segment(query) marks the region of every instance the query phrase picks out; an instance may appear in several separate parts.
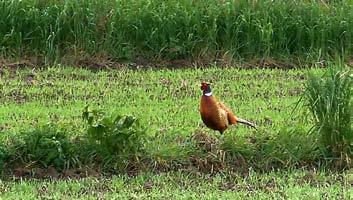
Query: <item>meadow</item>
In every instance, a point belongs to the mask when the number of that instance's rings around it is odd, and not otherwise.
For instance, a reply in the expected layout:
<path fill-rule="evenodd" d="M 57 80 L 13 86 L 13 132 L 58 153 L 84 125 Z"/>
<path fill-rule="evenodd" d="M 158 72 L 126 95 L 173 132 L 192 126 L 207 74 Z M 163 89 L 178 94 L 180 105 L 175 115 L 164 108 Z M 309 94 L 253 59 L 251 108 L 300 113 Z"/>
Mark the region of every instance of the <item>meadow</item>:
<path fill-rule="evenodd" d="M 201 196 L 207 199 L 224 198 L 323 198 L 352 198 L 352 175 L 350 169 L 343 172 L 337 171 L 337 164 L 325 155 L 316 133 L 309 134 L 313 121 L 305 115 L 307 108 L 301 106 L 297 107 L 297 103 L 303 93 L 309 73 L 322 76 L 328 70 L 319 68 L 288 70 L 227 68 L 183 69 L 172 70 L 164 69 L 138 69 L 104 70 L 94 71 L 87 69 L 57 66 L 43 69 L 26 68 L 22 69 L 1 68 L 1 86 L 2 90 L 0 116 L 2 149 L 7 153 L 0 188 L 2 198 L 15 198 L 19 196 L 31 198 L 44 198 L 48 197 L 63 198 L 197 198 Z M 135 152 L 124 152 L 119 155 L 99 153 L 99 149 L 80 141 L 87 136 L 88 127 L 82 117 L 87 104 L 92 108 L 103 110 L 107 116 L 122 115 L 136 116 L 147 129 L 143 145 L 137 142 L 131 145 L 142 145 L 142 150 Z M 225 103 L 238 115 L 257 123 L 258 131 L 240 125 L 232 127 L 223 136 L 203 126 L 198 111 L 200 95 L 200 81 L 208 81 L 212 83 L 214 95 Z M 61 160 L 46 160 L 51 156 L 49 151 Z M 42 137 L 34 142 L 30 139 L 34 137 Z M 67 150 L 67 142 L 74 147 Z"/>
<path fill-rule="evenodd" d="M 70 137 L 77 136 L 85 136 L 87 132 L 87 127 L 82 117 L 85 106 L 104 111 L 106 116 L 117 115 L 132 115 L 139 119 L 141 125 L 147 128 L 146 133 L 148 139 L 143 143 L 148 160 L 152 159 L 158 165 L 167 166 L 171 163 L 183 164 L 195 153 L 206 148 L 205 153 L 217 154 L 208 158 L 219 164 L 216 160 L 220 158 L 219 151 L 225 148 L 229 151 L 232 158 L 239 154 L 239 159 L 255 161 L 262 154 L 267 155 L 257 162 L 268 163 L 270 168 L 272 162 L 282 165 L 291 165 L 298 164 L 306 158 L 315 160 L 319 155 L 307 134 L 312 125 L 301 118 L 301 110 L 294 111 L 302 90 L 304 77 L 307 70 L 246 70 L 230 68 L 226 69 L 212 68 L 206 69 L 166 70 L 133 70 L 129 69 L 93 72 L 86 69 L 78 69 L 67 67 L 57 67 L 41 70 L 28 69 L 20 70 L 3 70 L 2 77 L 1 119 L 3 140 L 9 140 L 8 136 L 19 134 L 27 134 L 48 123 L 54 127 L 39 132 L 49 132 L 59 130 Z M 199 85 L 201 80 L 213 82 L 214 94 L 237 113 L 241 117 L 249 119 L 258 125 L 258 131 L 240 126 L 230 129 L 223 138 L 216 132 L 208 130 L 201 122 L 198 109 L 201 92 Z M 251 138 L 263 140 L 263 144 L 253 143 Z M 318 69 L 312 71 L 319 74 L 323 71 Z M 197 139 L 200 144 L 195 144 L 193 136 Z M 297 145 L 308 145 L 299 149 Z M 223 147 L 217 147 L 218 143 L 222 143 Z M 292 151 L 293 147 L 297 147 L 298 151 Z M 287 155 L 281 151 L 291 151 Z M 205 155 L 206 162 L 209 155 Z M 296 140 L 298 144 L 291 142 Z"/>
<path fill-rule="evenodd" d="M 131 177 L 123 175 L 116 176 L 109 178 L 90 178 L 78 180 L 66 180 L 56 181 L 44 180 L 39 181 L 37 180 L 10 182 L 0 182 L 0 198 L 7 199 L 50 199 L 201 199 L 267 199 L 271 198 L 282 199 L 349 199 L 353 197 L 352 182 L 353 178 L 351 173 L 339 173 L 311 172 L 299 170 L 279 172 L 273 172 L 266 174 L 260 174 L 251 172 L 245 176 L 240 176 L 236 174 L 220 174 L 213 176 L 181 173 L 141 174 L 135 177 Z"/>
<path fill-rule="evenodd" d="M 174 198 L 179 199 L 276 198 L 305 199 L 337 198 L 352 199 L 353 134 L 352 130 L 353 106 L 352 91 L 353 4 L 351 0 L 330 1 L 308 0 L 287 1 L 257 0 L 168 0 L 164 1 L 150 0 L 48 0 L 5 0 L 0 2 L 0 199 L 35 198 L 150 199 Z M 199 115 L 200 85 L 202 81 L 211 83 L 212 93 L 238 116 L 254 122 L 258 130 L 239 125 L 232 126 L 222 135 L 205 127 Z"/>

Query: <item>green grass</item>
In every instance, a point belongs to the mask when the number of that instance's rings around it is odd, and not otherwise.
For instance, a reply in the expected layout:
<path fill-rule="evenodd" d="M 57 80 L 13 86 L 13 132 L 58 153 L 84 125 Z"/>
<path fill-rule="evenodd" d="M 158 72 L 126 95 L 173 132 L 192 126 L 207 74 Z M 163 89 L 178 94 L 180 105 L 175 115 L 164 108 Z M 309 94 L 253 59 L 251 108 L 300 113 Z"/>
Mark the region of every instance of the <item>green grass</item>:
<path fill-rule="evenodd" d="M 305 104 L 309 109 L 314 121 L 315 125 L 313 132 L 318 133 L 321 137 L 322 144 L 326 148 L 329 155 L 337 158 L 346 156 L 352 153 L 353 131 L 352 127 L 353 109 L 352 97 L 353 81 L 351 71 L 337 68 L 331 68 L 321 78 L 314 75 L 310 75 L 307 83 L 305 86 L 304 98 L 306 102 Z"/>
<path fill-rule="evenodd" d="M 260 59 L 265 63 L 280 60 L 322 64 L 327 60 L 335 60 L 344 63 L 352 57 L 353 25 L 353 4 L 351 0 L 339 1 L 265 1 L 236 0 L 212 1 L 167 0 L 162 2 L 155 0 L 104 0 L 47 0 L 6 0 L 0 2 L 0 64 L 18 60 L 25 63 L 50 64 L 55 63 L 79 65 L 91 64 L 103 66 L 110 65 L 110 61 L 137 62 L 138 70 L 124 68 L 114 71 L 93 71 L 71 67 L 54 66 L 43 69 L 34 68 L 28 69 L 0 68 L 0 169 L 4 169 L 0 182 L 0 199 L 37 198 L 55 198 L 60 199 L 77 198 L 138 199 L 142 198 L 161 199 L 240 199 L 247 198 L 262 199 L 275 198 L 304 199 L 338 198 L 349 199 L 353 197 L 353 176 L 349 169 L 343 172 L 329 171 L 328 167 L 339 169 L 352 167 L 349 156 L 341 159 L 347 159 L 347 165 L 337 167 L 320 147 L 321 137 L 316 134 L 307 134 L 314 124 L 318 122 L 326 129 L 326 135 L 331 135 L 331 125 L 316 112 L 316 121 L 303 115 L 307 111 L 305 107 L 294 108 L 304 90 L 308 72 L 320 76 L 326 73 L 326 69 L 271 70 L 267 69 L 210 68 L 168 69 L 153 70 L 146 67 L 146 63 L 163 63 L 173 59 L 185 64 L 190 61 L 215 65 Z M 201 92 L 199 86 L 201 81 L 211 82 L 214 95 L 225 103 L 236 115 L 257 123 L 258 131 L 240 125 L 231 127 L 223 136 L 206 128 L 201 122 L 198 109 Z M 88 167 L 88 174 L 108 175 L 97 178 L 91 177 L 78 180 L 9 180 L 12 171 L 20 177 L 52 178 L 65 173 L 77 173 L 80 177 Z M 351 136 L 351 120 L 347 121 L 350 100 L 344 107 L 329 111 L 342 129 L 347 129 L 345 135 Z M 81 118 L 87 104 L 91 108 L 103 110 L 106 114 L 101 121 L 91 124 Z M 139 136 L 130 135 L 136 130 L 127 125 L 134 121 L 133 117 L 115 121 L 116 117 L 130 115 L 139 119 L 143 131 L 134 132 Z M 326 100 L 317 104 L 316 111 L 325 110 Z M 318 87 L 310 93 L 320 96 L 325 89 Z M 336 99 L 329 99 L 329 105 L 336 105 L 338 96 L 333 95 Z M 352 89 L 348 83 L 344 88 Z M 100 133 L 102 124 L 104 137 Z"/>
<path fill-rule="evenodd" d="M 5 144 L 10 144 L 13 137 L 35 133 L 46 134 L 34 128 L 39 124 L 51 123 L 71 137 L 85 137 L 86 125 L 82 117 L 83 109 L 87 104 L 94 108 L 102 108 L 107 114 L 132 115 L 139 119 L 141 125 L 147 128 L 147 138 L 143 148 L 142 163 L 157 170 L 161 168 L 170 169 L 193 162 L 197 166 L 201 166 L 200 171 L 225 170 L 235 162 L 241 162 L 234 168 L 250 166 L 265 170 L 280 167 L 293 167 L 313 163 L 319 166 L 323 155 L 318 151 L 316 139 L 306 134 L 312 125 L 301 118 L 301 111 L 293 112 L 293 108 L 300 96 L 307 70 L 244 70 L 232 68 L 224 69 L 219 68 L 175 70 L 136 70 L 102 71 L 94 72 L 84 69 L 66 68 L 57 67 L 40 70 L 23 69 L 17 70 L 3 69 L 1 82 L 2 92 L 0 110 L 1 137 Z M 206 128 L 201 122 L 198 109 L 201 92 L 198 85 L 203 80 L 212 82 L 214 95 L 221 100 L 239 116 L 255 122 L 258 126 L 259 131 L 242 126 L 231 127 L 222 139 L 217 133 Z M 85 151 L 81 149 L 80 153 L 85 152 L 89 154 L 69 154 L 64 156 L 94 162 L 89 149 Z M 70 165 L 72 167 L 86 164 L 77 162 Z M 52 143 L 66 144 L 54 139 Z M 314 70 L 315 73 L 323 73 L 320 69 Z M 21 154 L 13 157 L 21 158 Z"/>
<path fill-rule="evenodd" d="M 3 132 L 16 132 L 31 129 L 35 123 L 40 122 L 45 123 L 49 121 L 68 124 L 71 130 L 79 134 L 82 130 L 83 124 L 81 114 L 86 104 L 96 108 L 101 108 L 110 113 L 131 114 L 141 119 L 141 123 L 147 125 L 151 134 L 174 134 L 187 135 L 195 131 L 195 128 L 199 126 L 200 120 L 198 109 L 201 92 L 199 86 L 201 79 L 213 82 L 214 94 L 240 116 L 256 122 L 262 131 L 277 132 L 286 124 L 291 124 L 295 117 L 292 118 L 291 106 L 297 101 L 302 88 L 301 84 L 305 71 L 297 70 L 282 71 L 278 70 L 256 70 L 222 69 L 212 68 L 205 70 L 142 70 L 138 71 L 128 70 L 92 72 L 84 69 L 64 68 L 59 67 L 42 70 L 13 70 L 3 69 L 1 82 L 2 92 L 0 100 L 0 120 Z M 235 129 L 230 129 L 230 133 L 234 132 L 238 134 L 253 133 L 256 131 L 242 127 Z M 265 123 L 266 117 L 274 123 Z"/>
<path fill-rule="evenodd" d="M 246 198 L 257 199 L 267 199 L 271 198 L 282 199 L 349 199 L 353 197 L 353 191 L 351 187 L 353 177 L 351 172 L 340 174 L 328 172 L 319 172 L 296 170 L 295 171 L 279 172 L 273 172 L 266 174 L 259 174 L 251 171 L 247 174 L 220 174 L 213 176 L 181 173 L 177 172 L 173 173 L 163 173 L 156 175 L 147 173 L 139 175 L 135 177 L 121 176 L 116 176 L 109 178 L 90 178 L 78 180 L 43 181 L 33 180 L 27 181 L 21 180 L 8 182 L 6 181 L 0 181 L 0 198 L 7 199 L 16 199 L 20 198 L 25 199 L 45 198 L 64 199 L 139 199 L 242 199 Z"/>
<path fill-rule="evenodd" d="M 66 0 L 62 1 L 54 0 L 48 1 L 34 0 L 28 1 L 6 0 L 0 2 L 0 52 L 3 57 L 24 59 L 33 56 L 47 64 L 54 62 L 65 63 L 70 63 L 96 55 L 107 59 L 137 61 L 141 57 L 156 61 L 168 59 L 187 59 L 214 62 L 216 58 L 220 59 L 239 61 L 255 58 L 271 57 L 287 60 L 301 60 L 313 62 L 321 61 L 325 59 L 348 58 L 352 57 L 353 25 L 353 5 L 351 0 L 323 2 L 303 0 L 290 2 L 285 0 L 272 1 L 232 0 L 218 1 L 206 0 L 202 1 L 178 0 L 170 0 L 161 2 L 156 0 L 138 0 L 134 1 L 122 0 Z"/>
<path fill-rule="evenodd" d="M 60 153 L 56 158 L 69 158 L 68 162 L 59 161 L 59 170 L 70 168 L 85 167 L 101 168 L 103 174 L 116 174 L 112 177 L 90 178 L 78 180 L 42 181 L 32 180 L 0 181 L 0 199 L 16 198 L 20 195 L 27 198 L 43 198 L 47 197 L 62 198 L 150 198 L 154 199 L 167 198 L 193 199 L 202 196 L 207 199 L 252 198 L 258 199 L 271 198 L 317 199 L 322 198 L 349 198 L 353 195 L 351 187 L 352 179 L 351 171 L 333 172 L 327 170 L 324 155 L 318 147 L 318 138 L 307 133 L 312 126 L 312 122 L 303 117 L 303 107 L 293 110 L 303 91 L 307 72 L 322 76 L 327 69 L 277 70 L 254 69 L 250 70 L 231 68 L 221 69 L 217 68 L 172 70 L 134 70 L 126 69 L 94 72 L 89 70 L 67 67 L 57 67 L 44 69 L 21 69 L 1 68 L 0 86 L 2 91 L 0 98 L 0 108 L 1 142 L 7 148 L 14 138 L 27 142 L 30 150 L 33 142 L 40 146 L 40 153 L 34 147 L 29 155 L 19 155 L 15 158 L 30 158 Z M 87 150 L 92 146 L 84 146 L 82 142 L 75 146 L 66 145 L 67 137 L 73 139 L 79 137 L 85 138 L 87 124 L 82 118 L 82 112 L 87 104 L 95 108 L 101 108 L 108 114 L 131 115 L 136 116 L 147 129 L 146 141 L 139 158 L 132 161 L 125 166 L 133 165 L 143 171 L 135 177 L 127 176 L 114 166 L 126 161 L 118 157 L 111 157 L 110 162 L 102 163 Z M 212 83 L 214 95 L 223 101 L 238 115 L 255 122 L 258 126 L 259 132 L 241 125 L 232 127 L 226 131 L 224 137 L 202 125 L 198 111 L 199 100 L 201 93 L 199 86 L 201 81 L 208 81 Z M 29 159 L 24 160 L 28 167 L 38 173 L 35 168 L 55 164 L 56 160 L 43 164 L 33 162 Z M 37 124 L 53 124 L 54 130 L 38 129 Z M 34 138 L 39 135 L 45 139 L 44 143 L 39 142 Z M 23 151 L 16 149 L 9 149 L 17 153 Z M 168 170 L 168 173 L 155 173 Z M 130 172 L 126 167 L 123 172 Z M 307 170 L 296 170 L 303 167 Z"/>

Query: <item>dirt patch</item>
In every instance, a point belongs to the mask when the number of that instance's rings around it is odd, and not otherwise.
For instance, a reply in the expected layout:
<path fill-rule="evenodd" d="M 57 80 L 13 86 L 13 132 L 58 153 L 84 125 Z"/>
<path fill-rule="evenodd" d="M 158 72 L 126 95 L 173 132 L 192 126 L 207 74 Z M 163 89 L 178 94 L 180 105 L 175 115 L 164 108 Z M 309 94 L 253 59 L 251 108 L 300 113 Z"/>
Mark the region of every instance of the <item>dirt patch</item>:
<path fill-rule="evenodd" d="M 190 157 L 189 161 L 192 165 L 196 169 L 201 172 L 208 173 L 212 173 L 210 174 L 217 173 L 223 171 L 236 171 L 241 174 L 247 174 L 248 168 L 248 164 L 246 160 L 240 155 L 236 156 L 228 154 L 230 153 L 223 147 L 222 148 L 223 141 L 222 137 L 218 138 L 216 136 L 208 134 L 200 130 L 196 130 L 194 134 L 191 136 L 191 140 L 195 145 L 197 150 Z"/>
<path fill-rule="evenodd" d="M 18 90 L 14 90 L 10 92 L 7 96 L 8 96 L 12 99 L 14 99 L 12 100 L 18 104 L 21 104 L 26 102 L 28 98 L 27 96 L 23 94 L 19 91 Z"/>
<path fill-rule="evenodd" d="M 98 167 L 92 168 L 84 168 L 70 169 L 64 170 L 59 172 L 58 170 L 51 166 L 47 168 L 39 168 L 37 167 L 33 168 L 19 167 L 15 168 L 12 172 L 7 172 L 4 177 L 6 178 L 10 178 L 11 177 L 15 179 L 50 179 L 54 180 L 59 179 L 78 179 L 88 177 L 100 177 L 102 174 L 99 168 Z"/>
<path fill-rule="evenodd" d="M 29 67 L 34 68 L 38 66 L 41 66 L 41 64 L 37 64 L 34 62 L 30 60 L 24 59 L 19 61 L 7 60 L 1 60 L 0 62 L 0 66 L 3 67 L 14 68 L 18 68 Z"/>
<path fill-rule="evenodd" d="M 78 66 L 83 68 L 87 68 L 92 70 L 109 69 L 118 69 L 124 66 L 123 65 L 123 64 L 119 62 L 115 62 L 106 57 L 102 55 L 97 55 L 95 56 L 89 57 L 85 57 L 78 60 L 76 61 L 77 62 L 73 65 Z"/>
<path fill-rule="evenodd" d="M 299 68 L 301 66 L 305 66 L 305 64 L 298 61 L 292 61 L 276 59 L 271 57 L 255 59 L 247 59 L 243 61 L 236 61 L 227 55 L 205 56 L 193 59 L 174 59 L 148 58 L 141 56 L 136 56 L 130 60 L 118 60 L 111 58 L 104 52 L 98 53 L 91 55 L 86 54 L 83 52 L 73 52 L 65 55 L 58 61 L 56 61 L 56 64 L 60 64 L 66 66 L 75 66 L 83 68 L 87 68 L 92 70 L 113 69 L 119 69 L 123 67 L 127 67 L 131 69 L 157 68 L 168 68 L 172 69 L 191 68 L 203 68 L 212 66 L 223 67 L 237 67 L 247 69 L 261 68 L 274 69 L 285 69 L 283 70 Z M 40 56 L 34 56 L 32 57 L 26 57 L 22 59 L 0 59 L 0 67 L 6 67 L 14 69 L 27 67 L 32 68 L 41 68 L 47 65 L 53 65 L 44 62 L 44 58 Z M 324 61 L 321 65 L 325 65 Z M 353 62 L 352 60 L 348 64 Z"/>
<path fill-rule="evenodd" d="M 223 151 L 219 148 L 218 141 L 214 136 L 209 135 L 205 133 L 200 130 L 196 130 L 196 132 L 191 137 L 192 142 L 194 143 L 199 152 L 195 154 L 190 156 L 190 161 L 198 170 L 203 172 L 207 171 L 211 173 L 217 172 L 224 168 L 225 164 L 224 160 L 225 156 L 224 151 Z"/>
<path fill-rule="evenodd" d="M 271 180 L 266 183 L 248 184 L 242 185 L 238 185 L 233 182 L 223 182 L 219 184 L 219 190 L 226 191 L 235 191 L 239 192 L 244 191 L 250 192 L 258 190 L 262 190 L 269 193 L 274 191 L 276 188 L 277 187 L 275 181 L 273 180 L 275 179 Z"/>
<path fill-rule="evenodd" d="M 30 85 L 29 86 L 34 84 L 35 80 L 35 75 L 33 74 L 29 74 L 25 76 L 23 81 L 26 85 Z"/>

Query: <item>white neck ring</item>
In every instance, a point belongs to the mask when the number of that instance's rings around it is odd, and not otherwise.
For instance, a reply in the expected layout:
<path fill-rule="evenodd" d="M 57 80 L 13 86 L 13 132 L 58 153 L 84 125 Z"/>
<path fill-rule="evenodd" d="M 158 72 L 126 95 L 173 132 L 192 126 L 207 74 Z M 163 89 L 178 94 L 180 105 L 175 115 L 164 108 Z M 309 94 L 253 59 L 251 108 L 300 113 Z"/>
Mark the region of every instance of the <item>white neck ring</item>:
<path fill-rule="evenodd" d="M 208 92 L 208 93 L 203 94 L 206 96 L 212 96 L 212 92 Z"/>

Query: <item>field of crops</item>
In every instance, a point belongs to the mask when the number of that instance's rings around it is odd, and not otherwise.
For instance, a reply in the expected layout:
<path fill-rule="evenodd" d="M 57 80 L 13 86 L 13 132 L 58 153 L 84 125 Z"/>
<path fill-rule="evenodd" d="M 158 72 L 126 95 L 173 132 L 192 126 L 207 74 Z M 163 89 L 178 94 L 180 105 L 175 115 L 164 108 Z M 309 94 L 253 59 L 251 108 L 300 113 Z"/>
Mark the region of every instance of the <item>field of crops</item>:
<path fill-rule="evenodd" d="M 1 128 L 5 135 L 11 135 L 32 130 L 37 123 L 44 124 L 50 122 L 57 124 L 73 135 L 80 135 L 84 134 L 85 124 L 81 117 L 84 107 L 88 105 L 95 109 L 102 108 L 108 115 L 113 114 L 133 115 L 140 119 L 141 124 L 147 127 L 147 135 L 155 139 L 149 139 L 147 146 L 154 156 L 182 158 L 188 156 L 189 151 L 184 152 L 180 150 L 180 145 L 188 145 L 188 143 L 180 144 L 174 142 L 178 137 L 188 137 L 199 131 L 218 137 L 218 133 L 206 129 L 202 124 L 198 111 L 201 92 L 199 85 L 202 80 L 213 82 L 214 94 L 242 117 L 253 121 L 259 126 L 257 131 L 240 126 L 229 130 L 225 137 L 235 137 L 229 140 L 239 141 L 236 137 L 247 136 L 262 137 L 291 134 L 292 130 L 303 134 L 310 129 L 311 124 L 297 116 L 302 116 L 299 110 L 293 111 L 303 87 L 303 81 L 307 70 L 294 70 L 290 71 L 274 70 L 251 70 L 210 68 L 206 70 L 197 69 L 181 70 L 125 70 L 92 72 L 88 70 L 56 67 L 43 70 L 2 70 L 2 91 L 0 115 Z M 309 70 L 319 74 L 323 70 Z M 298 139 L 303 139 L 299 134 Z M 175 143 L 171 146 L 168 142 Z M 309 149 L 301 149 L 305 151 Z"/>
<path fill-rule="evenodd" d="M 270 134 L 278 132 L 284 125 L 293 124 L 294 117 L 292 111 L 302 89 L 305 75 L 308 70 L 251 70 L 210 68 L 205 70 L 199 69 L 177 70 L 130 70 L 126 69 L 118 70 L 93 72 L 89 70 L 66 67 L 54 67 L 43 70 L 28 69 L 22 70 L 3 69 L 1 79 L 2 90 L 1 103 L 1 124 L 7 124 L 2 130 L 8 132 L 14 131 L 27 130 L 36 122 L 45 122 L 49 121 L 69 123 L 73 131 L 80 132 L 82 127 L 81 112 L 86 104 L 96 108 L 101 108 L 111 113 L 131 114 L 141 119 L 143 124 L 148 126 L 150 134 L 155 134 L 157 130 L 174 135 L 188 135 L 194 132 L 200 121 L 198 109 L 201 94 L 200 85 L 201 80 L 211 82 L 216 96 L 233 109 L 235 113 L 239 113 L 245 117 L 259 124 L 261 131 Z M 237 132 L 241 134 L 256 132 L 245 128 L 240 128 Z M 316 73 L 322 73 L 322 70 L 312 70 Z M 268 121 L 277 121 L 272 124 Z"/>
<path fill-rule="evenodd" d="M 351 0 L 336 1 L 306 0 L 293 1 L 281 0 L 274 1 L 270 0 L 259 1 L 251 0 L 198 1 L 190 0 L 169 0 L 161 2 L 157 0 L 102 0 L 64 0 L 36 1 L 5 0 L 0 2 L 0 55 L 13 60 L 25 58 L 35 64 L 50 64 L 54 62 L 68 64 L 79 64 L 83 65 L 88 61 L 95 63 L 99 59 L 117 62 L 132 61 L 143 64 L 156 63 L 163 65 L 164 61 L 186 59 L 192 63 L 229 65 L 235 62 L 248 61 L 254 59 L 269 58 L 300 63 L 307 62 L 311 63 L 337 59 L 348 60 L 352 57 L 353 27 L 353 5 Z"/>
<path fill-rule="evenodd" d="M 36 198 L 149 199 L 228 199 L 251 198 L 259 199 L 276 198 L 304 199 L 337 198 L 346 199 L 353 198 L 353 160 L 353 74 L 352 70 L 353 40 L 353 0 L 332 1 L 314 0 L 285 1 L 258 0 L 164 0 L 101 0 L 5 0 L 0 2 L 0 199 Z M 223 135 L 206 127 L 200 117 L 199 108 L 201 94 L 200 83 L 205 81 L 211 84 L 213 95 L 231 109 L 237 116 L 255 122 L 257 129 L 238 124 L 227 129 Z"/>
<path fill-rule="evenodd" d="M 321 75 L 327 70 L 321 69 L 295 70 L 246 70 L 234 68 L 223 69 L 217 68 L 172 70 L 130 69 L 94 71 L 68 67 L 57 67 L 44 69 L 2 69 L 1 74 L 0 120 L 2 149 L 10 148 L 16 158 L 7 162 L 15 163 L 14 177 L 57 178 L 70 178 L 85 177 L 84 173 L 70 170 L 90 166 L 96 171 L 86 172 L 89 176 L 98 177 L 79 181 L 39 182 L 35 181 L 7 182 L 0 183 L 3 198 L 15 197 L 19 194 L 30 197 L 44 197 L 50 195 L 67 198 L 76 196 L 130 198 L 148 197 L 159 198 L 167 197 L 192 198 L 202 195 L 211 199 L 221 196 L 225 198 L 248 197 L 348 197 L 353 195 L 350 186 L 353 180 L 350 173 L 324 172 L 325 160 L 315 134 L 307 134 L 312 125 L 311 120 L 304 117 L 304 107 L 295 107 L 302 93 L 308 73 Z M 96 161 L 97 157 L 105 155 L 95 154 L 83 146 L 66 151 L 65 140 L 51 137 L 46 131 L 62 132 L 71 141 L 86 135 L 87 127 L 81 115 L 86 105 L 104 110 L 107 115 L 113 114 L 132 115 L 139 118 L 141 125 L 147 127 L 147 138 L 143 145 L 143 152 L 138 154 L 140 161 L 132 160 L 117 156 L 108 157 L 115 160 Z M 223 137 L 203 126 L 198 111 L 199 100 L 201 93 L 199 85 L 202 80 L 211 82 L 214 94 L 231 108 L 235 113 L 256 123 L 258 127 L 258 131 L 240 125 L 230 128 Z M 122 162 L 130 162 L 144 172 L 136 177 L 121 176 L 105 179 L 99 174 L 138 173 L 129 169 L 129 164 L 117 165 Z M 58 155 L 62 160 L 46 160 L 49 155 L 44 152 L 57 152 L 58 147 L 63 149 Z M 45 146 L 39 146 L 28 140 L 27 135 L 34 137 L 40 136 L 45 138 L 37 141 Z M 180 170 L 184 172 L 162 174 L 157 176 L 153 173 L 170 170 Z M 54 128 L 46 130 L 37 127 L 49 123 Z M 271 169 L 283 169 L 282 173 L 273 173 Z M 304 167 L 308 170 L 294 170 L 299 167 Z M 179 192 L 169 192 L 177 187 Z M 101 170 L 96 170 L 96 164 L 100 165 Z M 52 166 L 58 167 L 53 172 Z M 37 133 L 38 129 L 45 131 Z"/>

